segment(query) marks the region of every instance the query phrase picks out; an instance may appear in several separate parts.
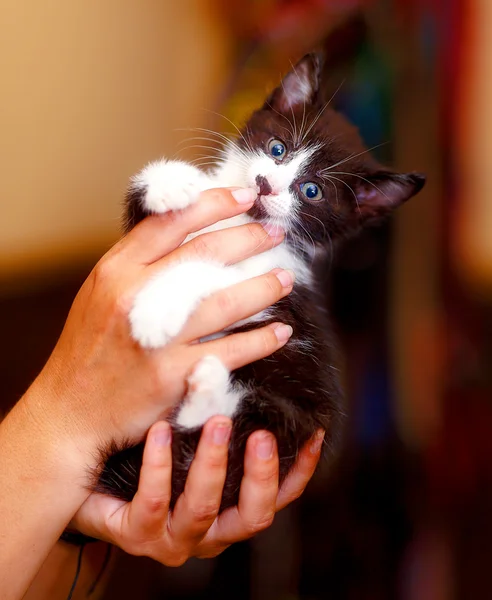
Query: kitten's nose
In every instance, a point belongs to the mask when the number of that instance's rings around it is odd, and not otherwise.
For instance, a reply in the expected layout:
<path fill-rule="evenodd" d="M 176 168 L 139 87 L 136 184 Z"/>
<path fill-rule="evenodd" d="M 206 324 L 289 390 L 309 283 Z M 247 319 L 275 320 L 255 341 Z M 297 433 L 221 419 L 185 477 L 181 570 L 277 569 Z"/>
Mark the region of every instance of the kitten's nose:
<path fill-rule="evenodd" d="M 266 177 L 259 175 L 258 175 L 255 180 L 258 188 L 259 190 L 259 195 L 262 196 L 267 196 L 271 194 L 272 192 L 272 188 Z"/>

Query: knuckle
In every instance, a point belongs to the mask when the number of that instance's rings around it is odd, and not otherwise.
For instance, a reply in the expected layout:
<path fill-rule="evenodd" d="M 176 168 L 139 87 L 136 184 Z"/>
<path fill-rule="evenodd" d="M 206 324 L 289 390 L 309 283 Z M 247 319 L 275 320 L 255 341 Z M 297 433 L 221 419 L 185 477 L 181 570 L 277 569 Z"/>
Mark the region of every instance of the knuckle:
<path fill-rule="evenodd" d="M 293 490 L 289 490 L 288 492 L 281 494 L 282 496 L 282 500 L 285 505 L 290 504 L 301 497 L 306 487 L 307 486 L 303 485 Z"/>
<path fill-rule="evenodd" d="M 160 496 L 156 497 L 149 497 L 145 499 L 145 506 L 147 511 L 151 514 L 159 513 L 163 513 L 167 514 L 168 504 L 169 499 L 165 497 Z"/>
<path fill-rule="evenodd" d="M 269 469 L 263 469 L 259 470 L 254 474 L 254 478 L 259 485 L 264 488 L 273 487 L 273 486 L 278 487 L 278 471 L 274 467 Z"/>
<path fill-rule="evenodd" d="M 214 257 L 214 253 L 213 249 L 210 244 L 208 234 L 202 234 L 193 239 L 191 243 L 196 254 L 201 258 L 210 259 Z"/>
<path fill-rule="evenodd" d="M 229 191 L 223 188 L 214 188 L 204 192 L 204 196 L 205 196 L 207 200 L 214 204 L 221 204 L 228 203 L 232 200 L 231 195 Z"/>
<path fill-rule="evenodd" d="M 304 491 L 305 487 L 303 487 L 298 489 L 287 494 L 286 493 L 285 500 L 285 504 L 289 504 L 295 501 L 300 498 Z"/>
<path fill-rule="evenodd" d="M 115 297 L 114 304 L 114 312 L 119 316 L 127 317 L 129 314 L 132 307 L 134 300 L 134 296 L 126 292 L 122 292 Z"/>
<path fill-rule="evenodd" d="M 111 280 L 114 270 L 114 257 L 105 257 L 96 264 L 93 270 L 94 282 L 96 286 L 102 285 L 106 285 Z"/>
<path fill-rule="evenodd" d="M 268 355 L 276 349 L 278 345 L 278 341 L 276 335 L 271 327 L 264 327 L 263 329 L 259 330 L 261 333 L 260 341 L 262 352 Z"/>
<path fill-rule="evenodd" d="M 190 507 L 190 512 L 193 522 L 200 524 L 205 524 L 212 521 L 216 518 L 218 512 L 219 506 L 217 502 L 213 501 L 209 501 L 196 506 Z"/>
<path fill-rule="evenodd" d="M 217 304 L 220 314 L 230 315 L 234 310 L 236 305 L 236 300 L 233 295 L 231 291 L 226 289 L 221 291 L 217 296 Z"/>
<path fill-rule="evenodd" d="M 257 520 L 251 521 L 246 524 L 246 530 L 249 536 L 252 536 L 262 531 L 263 531 L 271 526 L 274 520 L 275 513 L 273 511 L 268 514 Z"/>
<path fill-rule="evenodd" d="M 245 225 L 246 230 L 254 242 L 257 243 L 260 241 L 263 241 L 266 236 L 265 232 L 263 228 L 260 224 L 256 223 L 249 223 Z"/>
<path fill-rule="evenodd" d="M 237 336 L 229 336 L 225 338 L 226 345 L 225 346 L 225 353 L 229 361 L 234 362 L 241 359 L 245 353 L 245 346 L 241 342 L 242 336 L 239 340 Z"/>
<path fill-rule="evenodd" d="M 275 275 L 270 273 L 265 276 L 263 280 L 266 294 L 269 297 L 273 296 L 274 298 L 280 297 L 282 288 L 281 284 L 279 280 Z"/>

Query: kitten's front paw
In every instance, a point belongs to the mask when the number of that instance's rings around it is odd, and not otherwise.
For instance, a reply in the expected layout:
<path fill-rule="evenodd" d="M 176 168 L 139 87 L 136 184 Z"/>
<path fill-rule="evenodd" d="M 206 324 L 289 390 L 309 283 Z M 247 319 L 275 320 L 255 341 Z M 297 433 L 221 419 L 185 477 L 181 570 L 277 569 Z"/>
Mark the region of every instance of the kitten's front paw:
<path fill-rule="evenodd" d="M 203 299 L 216 291 L 237 283 L 241 280 L 240 274 L 233 268 L 224 268 L 221 264 L 199 261 L 188 261 L 172 265 L 155 276 L 137 293 L 134 303 L 129 315 L 132 336 L 143 348 L 157 348 L 165 345 L 180 332 L 191 314 Z"/>
<path fill-rule="evenodd" d="M 151 286 L 141 291 L 137 296 L 129 316 L 132 336 L 143 348 L 154 349 L 162 347 L 169 343 L 171 339 L 178 334 L 186 322 L 189 315 L 185 308 L 180 306 L 175 303 L 163 301 L 161 294 L 155 292 Z"/>
<path fill-rule="evenodd" d="M 191 293 L 186 294 L 187 289 L 179 284 L 179 267 L 170 269 L 161 273 L 155 278 L 147 283 L 143 289 L 136 295 L 134 303 L 129 315 L 132 337 L 144 348 L 154 349 L 164 346 L 181 331 L 198 300 Z"/>
<path fill-rule="evenodd" d="M 196 201 L 200 193 L 210 187 L 207 176 L 197 168 L 183 162 L 165 160 L 151 163 L 132 179 L 131 190 L 140 192 L 143 208 L 149 213 L 162 213 L 185 208 Z"/>

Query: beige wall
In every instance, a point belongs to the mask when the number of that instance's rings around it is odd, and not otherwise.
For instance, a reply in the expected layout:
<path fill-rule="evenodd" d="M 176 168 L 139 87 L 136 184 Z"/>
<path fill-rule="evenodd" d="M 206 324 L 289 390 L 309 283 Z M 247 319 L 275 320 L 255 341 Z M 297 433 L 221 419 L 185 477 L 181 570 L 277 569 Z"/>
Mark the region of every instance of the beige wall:
<path fill-rule="evenodd" d="M 211 108 L 226 70 L 227 43 L 220 23 L 203 0 L 0 0 L 0 173 L 1 177 L 0 258 L 0 275 L 53 265 L 105 247 L 117 236 L 121 201 L 128 177 L 146 161 L 164 154 L 173 155 L 180 135 L 172 132 L 177 127 L 197 126 L 207 117 L 202 108 Z"/>

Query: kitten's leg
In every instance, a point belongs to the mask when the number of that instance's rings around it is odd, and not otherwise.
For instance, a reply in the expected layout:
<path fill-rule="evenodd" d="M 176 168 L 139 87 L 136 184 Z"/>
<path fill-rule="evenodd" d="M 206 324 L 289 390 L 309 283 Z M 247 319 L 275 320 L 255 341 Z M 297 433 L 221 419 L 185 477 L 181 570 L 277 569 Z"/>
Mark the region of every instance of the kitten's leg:
<path fill-rule="evenodd" d="M 162 160 L 149 164 L 136 175 L 131 180 L 127 198 L 127 210 L 130 215 L 132 211 L 140 209 L 147 213 L 163 213 L 173 210 L 182 209 L 195 202 L 201 192 L 212 187 L 212 182 L 206 174 L 194 166 L 181 161 L 172 161 Z"/>
<path fill-rule="evenodd" d="M 225 267 L 219 264 L 201 261 L 190 261 L 176 264 L 159 273 L 144 286 L 137 294 L 132 308 L 129 315 L 132 336 L 144 348 L 155 348 L 162 347 L 180 332 L 191 314 L 203 299 L 215 292 L 235 284 L 244 279 L 244 274 L 234 267 Z"/>
<path fill-rule="evenodd" d="M 175 419 L 176 425 L 186 429 L 193 429 L 203 426 L 207 420 L 216 415 L 233 416 L 244 393 L 243 389 L 238 384 L 231 384 L 229 372 L 220 360 L 214 356 L 205 356 L 196 366 L 188 380 L 188 392 Z"/>

